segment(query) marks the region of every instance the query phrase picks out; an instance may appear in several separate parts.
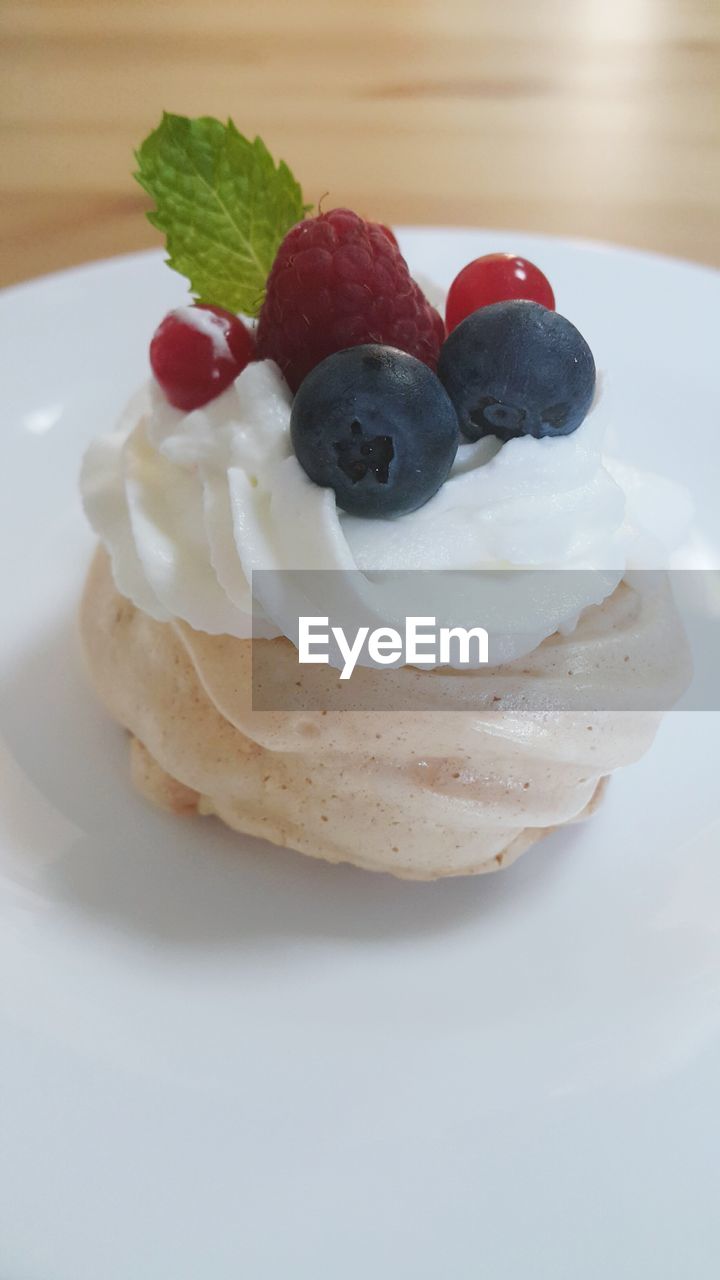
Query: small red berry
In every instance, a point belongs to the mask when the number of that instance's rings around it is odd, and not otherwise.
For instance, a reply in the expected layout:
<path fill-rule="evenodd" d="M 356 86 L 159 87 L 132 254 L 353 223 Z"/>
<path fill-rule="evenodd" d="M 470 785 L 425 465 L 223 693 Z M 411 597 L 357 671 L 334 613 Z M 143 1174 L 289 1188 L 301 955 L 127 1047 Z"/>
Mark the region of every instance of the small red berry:
<path fill-rule="evenodd" d="M 273 262 L 257 330 L 258 358 L 275 360 L 293 392 L 297 390 L 306 375 L 327 356 L 352 346 L 374 344 L 397 347 L 435 369 L 444 333 L 443 322 L 410 275 L 407 264 L 385 228 L 366 221 L 348 209 L 336 209 L 296 224 L 286 235 Z"/>
<path fill-rule="evenodd" d="M 202 304 L 194 304 L 176 309 L 167 315 L 156 330 L 150 345 L 150 362 L 154 376 L 171 404 L 178 409 L 189 411 L 202 406 L 221 394 L 255 356 L 254 341 L 250 332 L 236 315 L 219 307 Z"/>
<path fill-rule="evenodd" d="M 524 258 L 508 253 L 494 253 L 477 258 L 462 269 L 451 285 L 446 302 L 446 322 L 449 333 L 468 315 L 484 306 L 498 302 L 517 299 L 534 301 L 551 310 L 555 310 L 555 300 L 552 288 L 544 274 L 533 264 Z"/>

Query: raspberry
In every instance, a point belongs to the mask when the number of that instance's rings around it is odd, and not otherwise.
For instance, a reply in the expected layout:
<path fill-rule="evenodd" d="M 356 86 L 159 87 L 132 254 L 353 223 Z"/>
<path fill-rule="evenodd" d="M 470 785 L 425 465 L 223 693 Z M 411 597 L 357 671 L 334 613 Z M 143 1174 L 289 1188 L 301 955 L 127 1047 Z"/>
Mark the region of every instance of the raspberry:
<path fill-rule="evenodd" d="M 378 224 L 381 230 L 395 247 L 399 250 L 399 244 L 393 230 L 388 226 L 384 224 Z"/>
<path fill-rule="evenodd" d="M 270 358 L 279 365 L 291 389 L 295 392 L 306 375 L 327 356 L 353 346 L 372 343 L 393 346 L 414 356 L 435 370 L 445 324 L 409 274 L 407 264 L 383 227 L 366 221 L 347 209 L 337 209 L 297 224 L 285 236 L 271 270 L 257 331 L 257 358 Z"/>

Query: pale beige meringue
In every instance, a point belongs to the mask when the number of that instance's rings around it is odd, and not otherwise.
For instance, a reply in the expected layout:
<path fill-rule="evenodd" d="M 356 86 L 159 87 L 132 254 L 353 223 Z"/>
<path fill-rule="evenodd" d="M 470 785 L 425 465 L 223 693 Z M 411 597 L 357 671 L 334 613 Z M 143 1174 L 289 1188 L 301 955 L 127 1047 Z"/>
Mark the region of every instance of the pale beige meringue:
<path fill-rule="evenodd" d="M 300 684 L 294 650 L 285 638 L 252 641 L 197 632 L 184 623 L 156 622 L 117 592 L 106 552 L 99 550 L 88 577 L 81 612 L 82 636 L 94 684 L 112 716 L 131 732 L 133 780 L 148 798 L 177 812 L 216 814 L 230 827 L 316 857 L 417 879 L 483 872 L 507 865 L 543 835 L 592 811 L 612 770 L 638 759 L 651 744 L 660 716 L 653 708 L 670 704 L 682 685 L 666 599 L 660 595 L 647 600 L 624 582 L 602 606 L 586 611 L 572 636 L 554 635 L 530 656 L 504 668 L 466 674 L 401 669 L 358 673 L 363 681 L 380 682 L 385 705 L 411 705 L 412 689 L 421 680 L 425 711 L 342 711 L 336 677 L 324 667 L 309 667 Z M 251 691 L 251 644 L 271 660 L 276 687 L 285 686 L 289 711 L 253 711 Z M 538 691 L 577 690 L 578 709 L 529 714 L 520 710 L 524 690 Z M 607 693 L 629 679 L 646 691 L 648 711 L 585 711 L 581 706 L 606 704 Z M 324 705 L 324 711 L 309 710 L 307 681 L 314 681 L 312 706 Z"/>

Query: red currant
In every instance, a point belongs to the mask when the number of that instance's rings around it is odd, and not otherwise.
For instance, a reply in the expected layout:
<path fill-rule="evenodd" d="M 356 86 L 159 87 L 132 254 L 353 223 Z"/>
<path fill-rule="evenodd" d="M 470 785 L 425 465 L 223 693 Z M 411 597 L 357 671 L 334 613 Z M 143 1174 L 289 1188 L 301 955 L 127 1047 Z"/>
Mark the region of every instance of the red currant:
<path fill-rule="evenodd" d="M 178 409 L 189 411 L 207 403 L 223 392 L 255 356 L 254 339 L 240 319 L 230 312 L 218 307 L 204 304 L 194 304 L 179 308 L 169 313 L 157 328 L 150 345 L 150 361 L 153 373 L 170 403 Z"/>
<path fill-rule="evenodd" d="M 508 253 L 494 253 L 477 258 L 462 269 L 451 285 L 446 302 L 446 322 L 449 333 L 468 315 L 484 306 L 501 301 L 520 299 L 534 301 L 551 310 L 555 310 L 555 300 L 552 288 L 544 274 L 533 264 L 524 258 Z"/>

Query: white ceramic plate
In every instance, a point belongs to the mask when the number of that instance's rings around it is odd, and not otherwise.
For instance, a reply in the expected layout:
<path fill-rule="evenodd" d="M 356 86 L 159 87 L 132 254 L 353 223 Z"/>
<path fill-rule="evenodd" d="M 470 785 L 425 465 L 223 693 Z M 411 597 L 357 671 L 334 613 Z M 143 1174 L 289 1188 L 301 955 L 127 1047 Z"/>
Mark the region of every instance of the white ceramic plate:
<path fill-rule="evenodd" d="M 98 709 L 83 679 L 73 619 L 91 539 L 81 517 L 75 478 L 85 442 L 109 425 L 145 369 L 148 338 L 165 309 L 185 298 L 183 283 L 153 253 L 93 265 L 13 289 L 0 298 L 2 381 L 0 635 L 0 1275 L 3 1280 L 605 1280 L 706 1280 L 719 1274 L 720 800 L 717 715 L 701 713 L 668 716 L 651 755 L 613 780 L 605 806 L 590 824 L 560 832 L 495 877 L 419 886 L 314 862 L 229 833 L 211 821 L 182 821 L 151 811 L 130 790 L 124 737 Z M 548 272 L 562 310 L 580 326 L 610 377 L 618 414 L 614 452 L 686 482 L 698 503 L 698 558 L 720 551 L 717 331 L 719 276 L 701 268 L 626 251 L 503 233 L 415 230 L 403 236 L 411 265 L 445 282 L 473 255 L 502 247 L 524 252 Z"/>

